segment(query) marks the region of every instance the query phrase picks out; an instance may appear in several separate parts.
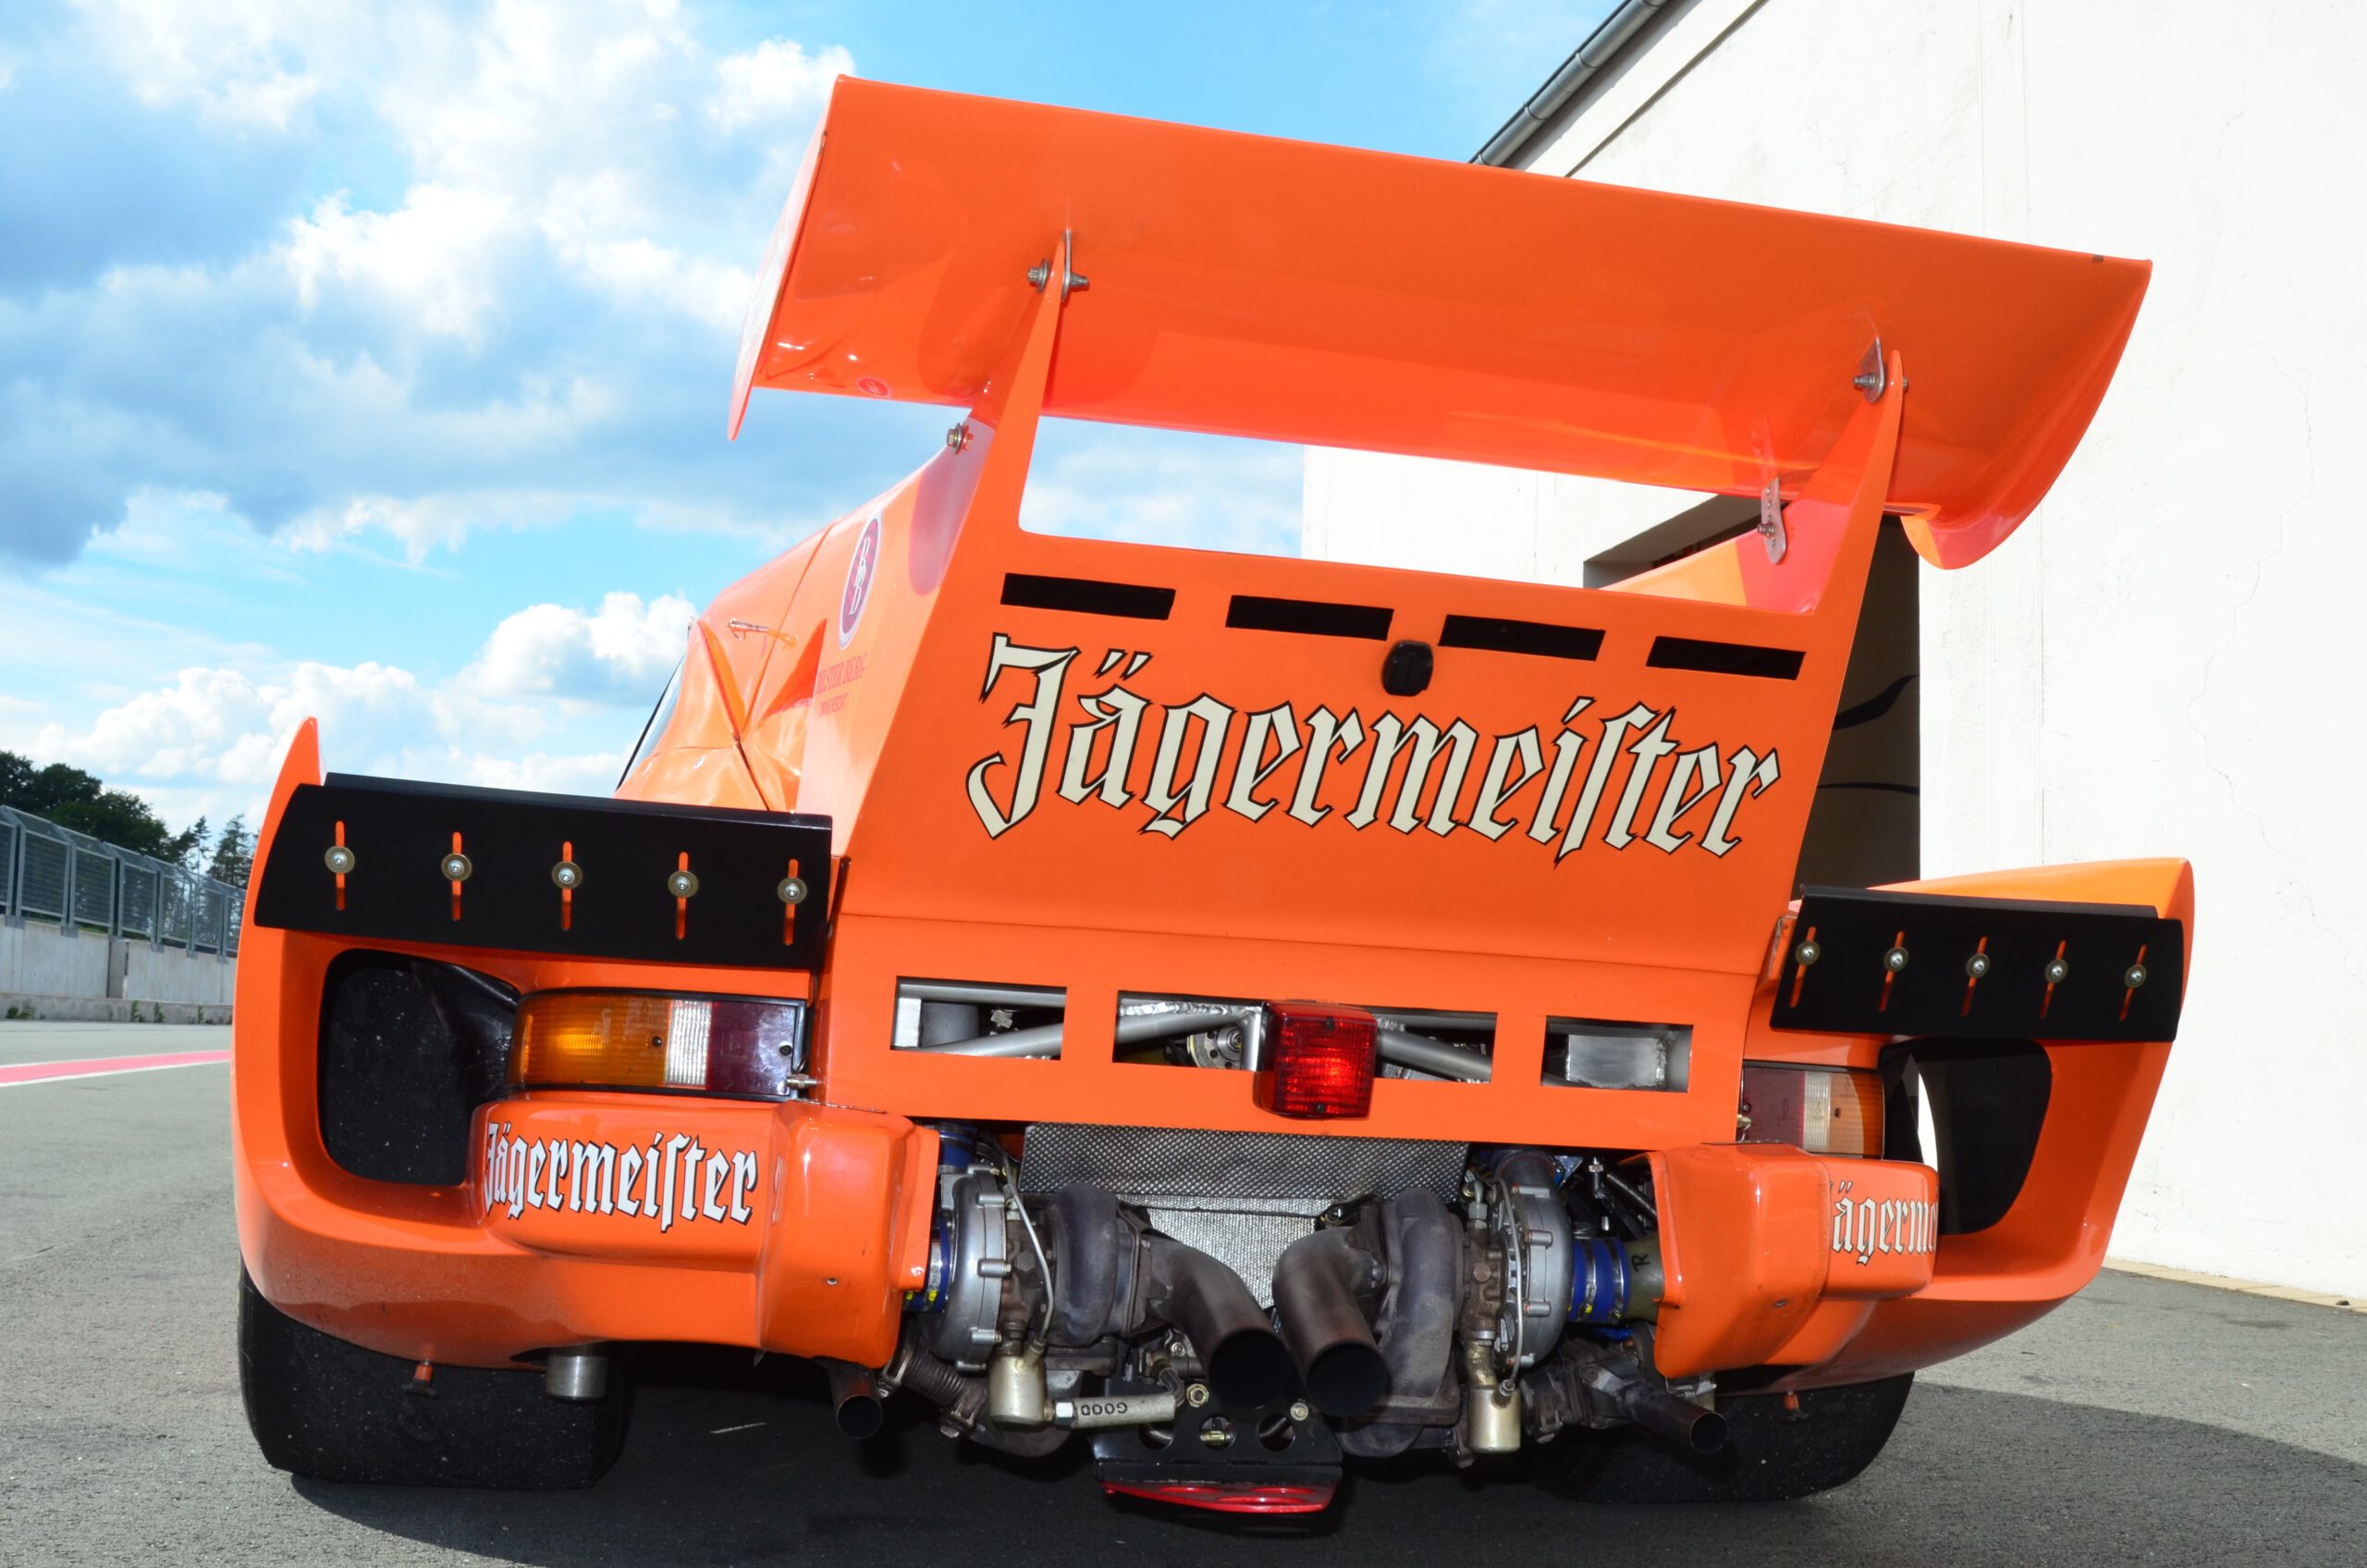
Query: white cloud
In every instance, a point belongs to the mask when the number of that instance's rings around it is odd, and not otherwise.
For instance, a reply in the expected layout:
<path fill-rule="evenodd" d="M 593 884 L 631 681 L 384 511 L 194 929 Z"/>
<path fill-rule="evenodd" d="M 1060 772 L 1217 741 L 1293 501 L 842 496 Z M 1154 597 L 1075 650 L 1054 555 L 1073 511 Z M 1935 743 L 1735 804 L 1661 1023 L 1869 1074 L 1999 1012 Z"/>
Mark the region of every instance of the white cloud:
<path fill-rule="evenodd" d="M 435 700 L 408 671 L 371 663 L 347 668 L 306 662 L 275 679 L 258 680 L 239 669 L 195 668 L 181 670 L 172 685 L 146 692 L 103 711 L 80 733 L 55 722 L 42 729 L 35 741 L 36 753 L 111 777 L 128 776 L 170 779 L 199 777 L 255 789 L 268 784 L 276 752 L 305 715 L 384 734 L 435 732 Z"/>
<path fill-rule="evenodd" d="M 391 536 L 401 545 L 407 561 L 418 566 L 438 546 L 457 546 L 471 532 L 486 527 L 526 528 L 558 523 L 597 496 L 499 491 L 448 491 L 411 499 L 375 494 L 355 496 L 337 508 L 317 508 L 302 515 L 281 536 L 293 551 L 324 553 L 374 530 Z M 582 398 L 563 404 L 543 403 L 508 410 L 510 419 L 504 421 L 501 410 L 488 410 L 483 415 L 497 423 L 527 424 L 572 418 L 588 424 L 597 416 L 588 410 L 599 398 L 588 388 Z"/>
<path fill-rule="evenodd" d="M 139 789 L 193 815 L 258 810 L 298 725 L 315 717 L 336 766 L 345 770 L 543 790 L 599 790 L 613 783 L 630 737 L 624 713 L 646 701 L 680 656 L 694 607 L 680 597 L 612 593 L 594 610 L 544 603 L 503 619 L 468 668 L 439 684 L 402 668 L 370 661 L 349 667 L 305 660 L 259 674 L 230 667 L 190 667 L 167 683 L 116 702 L 81 725 L 50 722 L 32 732 L 27 750 L 45 761 L 63 761 Z M 574 749 L 550 743 L 576 729 L 579 719 L 614 744 Z"/>
<path fill-rule="evenodd" d="M 664 594 L 645 604 L 636 593 L 607 593 L 596 613 L 553 604 L 535 605 L 509 616 L 497 626 L 464 679 L 473 691 L 489 699 L 516 701 L 543 696 L 619 703 L 647 697 L 683 654 L 686 629 L 698 612 L 686 599 Z"/>
<path fill-rule="evenodd" d="M 799 426 L 797 460 L 691 461 L 715 426 L 755 258 L 832 80 L 855 64 L 843 48 L 770 37 L 737 53 L 716 39 L 710 17 L 667 0 L 521 0 L 391 6 L 361 0 L 77 0 L 84 22 L 72 44 L 143 104 L 190 116 L 186 135 L 232 153 L 276 137 L 340 178 L 273 216 L 261 206 L 247 248 L 159 263 L 104 262 L 80 285 L 0 301 L 0 361 L 37 368 L 0 396 L 0 490 L 17 497 L 0 552 L 61 562 L 120 521 L 128 494 L 141 487 L 221 492 L 232 510 L 269 533 L 295 526 L 306 544 L 390 533 L 414 561 L 517 514 L 499 505 L 513 489 L 561 497 L 537 514 L 550 521 L 588 505 L 742 528 L 789 505 L 810 515 L 832 474 L 866 459 Z M 168 340 L 176 374 L 150 373 L 141 345 Z M 97 185 L 138 171 L 99 170 Z"/>
<path fill-rule="evenodd" d="M 596 795 L 612 792 L 626 760 L 621 751 L 578 754 L 554 754 L 539 751 L 515 759 L 477 754 L 457 777 L 457 781 L 483 787 Z"/>
<path fill-rule="evenodd" d="M 730 129 L 758 123 L 801 120 L 818 111 L 835 77 L 853 72 L 852 57 L 842 48 L 829 47 L 809 55 L 796 42 L 767 39 L 752 51 L 725 56 L 715 66 L 717 90 L 708 102 L 708 114 L 717 125 Z"/>
<path fill-rule="evenodd" d="M 342 193 L 318 203 L 310 216 L 291 219 L 281 256 L 303 312 L 315 309 L 326 283 L 367 292 L 383 309 L 415 322 L 429 334 L 479 344 L 484 319 L 496 309 L 498 253 L 522 238 L 521 227 L 506 200 L 497 195 L 429 182 L 411 188 L 400 207 L 390 213 L 350 211 Z"/>
<path fill-rule="evenodd" d="M 194 106 L 211 119 L 284 131 L 294 116 L 318 94 L 325 83 L 307 62 L 315 48 L 328 43 L 362 29 L 365 19 L 354 6 L 329 0 L 212 0 L 201 6 L 176 0 L 78 0 L 100 50 L 141 102 L 152 107 Z"/>
<path fill-rule="evenodd" d="M 1044 425 L 1021 509 L 1023 525 L 1032 532 L 1289 557 L 1299 556 L 1305 448 L 1295 445 L 1149 429 L 1131 429 L 1052 420 Z"/>

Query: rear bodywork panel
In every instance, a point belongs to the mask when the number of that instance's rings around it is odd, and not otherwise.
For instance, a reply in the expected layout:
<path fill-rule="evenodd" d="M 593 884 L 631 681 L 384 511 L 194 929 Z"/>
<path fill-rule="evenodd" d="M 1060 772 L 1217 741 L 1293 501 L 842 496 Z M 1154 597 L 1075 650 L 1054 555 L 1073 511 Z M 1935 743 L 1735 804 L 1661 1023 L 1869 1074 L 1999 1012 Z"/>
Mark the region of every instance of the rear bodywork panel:
<path fill-rule="evenodd" d="M 2098 1267 L 2174 1032 L 2193 913 L 2190 873 L 2176 860 L 2064 867 L 1909 885 L 1871 904 L 1793 885 L 1878 529 L 1894 517 L 1936 565 L 1973 561 L 2019 524 L 2067 458 L 2109 379 L 2145 286 L 2140 263 L 842 80 L 775 240 L 735 388 L 791 387 L 951 404 L 957 435 L 913 477 L 723 594 L 692 631 L 676 707 L 610 803 L 324 784 L 313 730 L 299 735 L 274 799 L 239 974 L 236 1106 L 240 1241 L 257 1286 L 284 1311 L 339 1337 L 402 1356 L 497 1366 L 536 1349 L 608 1341 L 703 1341 L 884 1366 L 930 1266 L 942 1124 L 1087 1126 L 1607 1151 L 1647 1175 L 1661 1218 L 1657 1368 L 1669 1377 L 1755 1368 L 1764 1387 L 1857 1382 L 1934 1363 L 2021 1326 L 2081 1287 Z M 1606 592 L 1036 534 L 1018 526 L 1036 425 L 1047 413 L 1367 447 L 1772 496 L 1783 545 L 1748 533 Z M 802 999 L 813 1009 L 807 1086 L 786 1104 L 571 1089 L 503 1089 L 472 1111 L 464 1182 L 374 1182 L 330 1158 L 320 1129 L 323 997 L 334 961 L 358 947 L 460 965 L 527 994 L 578 987 Z M 1735 1141 L 1745 1061 L 1877 1068 L 1907 1050 L 1942 1062 L 1997 1039 L 2043 1057 L 2046 1090 L 2025 1170 L 1980 1227 L 1950 1233 L 1931 1165 Z M 1364 1118 L 1300 1121 L 1261 1108 L 1253 1072 L 1129 1060 L 1115 1035 L 1124 996 L 1319 1000 L 1494 1020 L 1484 1081 L 1384 1075 Z M 916 979 L 1053 989 L 1066 1009 L 1055 1060 L 899 1049 L 898 987 Z M 1552 1019 L 1687 1030 L 1687 1070 L 1659 1088 L 1597 1088 L 1556 1080 Z M 1392 695 L 1383 662 L 1401 643 L 1427 643 L 1428 680 Z M 447 830 L 484 847 L 464 890 L 435 865 Z M 323 853 L 350 831 L 356 864 L 331 887 Z M 552 867 L 572 858 L 584 877 L 564 917 Z M 661 885 L 678 864 L 709 879 L 687 900 Z M 799 876 L 816 895 L 786 909 L 766 890 Z"/>

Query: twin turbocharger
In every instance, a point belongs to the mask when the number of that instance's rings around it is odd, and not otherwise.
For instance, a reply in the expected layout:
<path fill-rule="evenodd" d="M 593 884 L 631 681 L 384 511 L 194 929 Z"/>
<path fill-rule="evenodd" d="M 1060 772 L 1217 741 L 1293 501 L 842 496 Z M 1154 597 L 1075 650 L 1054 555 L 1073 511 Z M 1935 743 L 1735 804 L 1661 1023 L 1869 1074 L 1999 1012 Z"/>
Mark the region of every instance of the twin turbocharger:
<path fill-rule="evenodd" d="M 1315 1230 L 1289 1244 L 1272 1269 L 1271 1317 L 1227 1263 L 1165 1235 L 1101 1186 L 1075 1182 L 1024 1203 L 989 1143 L 980 1140 L 944 1170 L 927 1284 L 912 1295 L 905 1341 L 883 1378 L 936 1399 L 948 1429 L 1015 1452 L 1049 1452 L 1077 1427 L 1159 1423 L 1187 1395 L 1238 1411 L 1320 1411 L 1346 1454 L 1380 1458 L 1425 1442 L 1472 1454 L 1512 1452 L 1531 1433 L 1641 1418 L 1632 1406 L 1658 1396 L 1697 1447 L 1701 1406 L 1671 1394 L 1625 1333 L 1564 1339 L 1570 1326 L 1604 1329 L 1653 1317 L 1661 1289 L 1655 1234 L 1614 1234 L 1615 1213 L 1633 1229 L 1650 1201 L 1600 1160 L 1526 1149 L 1499 1151 L 1468 1169 L 1458 1211 L 1430 1192 L 1411 1191 L 1333 1205 Z M 1592 1201 L 1608 1179 L 1629 1199 L 1615 1209 Z M 1165 1393 L 1102 1395 L 1109 1379 Z M 1525 1410 L 1525 1385 L 1542 1396 L 1541 1407 Z M 1554 1376 L 1528 1377 L 1551 1361 Z"/>

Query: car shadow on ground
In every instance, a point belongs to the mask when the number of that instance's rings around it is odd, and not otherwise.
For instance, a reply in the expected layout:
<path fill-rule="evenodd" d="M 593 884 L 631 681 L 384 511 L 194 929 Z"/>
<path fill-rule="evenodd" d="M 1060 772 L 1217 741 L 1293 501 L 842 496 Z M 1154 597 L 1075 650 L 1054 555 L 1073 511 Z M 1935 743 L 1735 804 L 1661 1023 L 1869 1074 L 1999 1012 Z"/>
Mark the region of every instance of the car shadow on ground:
<path fill-rule="evenodd" d="M 2206 1425 L 1926 1383 L 1917 1389 L 1883 1457 L 1849 1487 L 1794 1504 L 1606 1508 L 1564 1501 L 1551 1486 L 1551 1452 L 1467 1471 L 1409 1466 L 1351 1478 L 1330 1513 L 1306 1519 L 1241 1519 L 1104 1499 L 1083 1456 L 1026 1464 L 942 1439 L 907 1400 L 880 1437 L 856 1444 L 835 1432 L 817 1377 L 803 1364 L 774 1358 L 750 1374 L 741 1358 L 689 1354 L 656 1363 L 640 1390 L 623 1457 L 597 1488 L 583 1492 L 533 1494 L 291 1483 L 314 1506 L 396 1537 L 550 1568 L 648 1562 L 1100 1562 L 1116 1551 L 1141 1562 L 1527 1562 L 1547 1551 L 1612 1552 L 1624 1567 L 1753 1561 L 1849 1564 L 2218 1563 L 2261 1559 L 2293 1564 L 2367 1562 L 2367 1466 Z"/>

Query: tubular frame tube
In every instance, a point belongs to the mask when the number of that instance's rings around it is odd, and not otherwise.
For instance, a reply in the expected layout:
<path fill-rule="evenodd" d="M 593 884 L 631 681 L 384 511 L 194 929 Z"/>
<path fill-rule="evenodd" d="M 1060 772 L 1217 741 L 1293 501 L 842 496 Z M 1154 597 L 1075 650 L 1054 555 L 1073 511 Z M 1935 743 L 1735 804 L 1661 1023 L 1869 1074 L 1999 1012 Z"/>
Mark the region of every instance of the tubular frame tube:
<path fill-rule="evenodd" d="M 1114 1033 L 1115 1043 L 1122 1047 L 1199 1033 L 1208 1028 L 1241 1023 L 1255 1010 L 1243 1007 L 1188 1011 L 1131 1014 L 1118 1019 Z M 1060 1055 L 1065 1024 L 1049 1024 L 941 1044 L 912 1047 L 926 1052 L 988 1058 L 1047 1058 Z"/>
<path fill-rule="evenodd" d="M 1002 1006 L 1064 1008 L 1066 993 L 1060 988 L 984 984 L 976 985 L 941 982 L 904 981 L 898 987 L 899 998 Z"/>
<path fill-rule="evenodd" d="M 1466 1082 L 1488 1083 L 1491 1071 L 1490 1058 L 1403 1030 L 1383 1026 L 1377 1031 L 1377 1050 L 1381 1061 Z"/>

